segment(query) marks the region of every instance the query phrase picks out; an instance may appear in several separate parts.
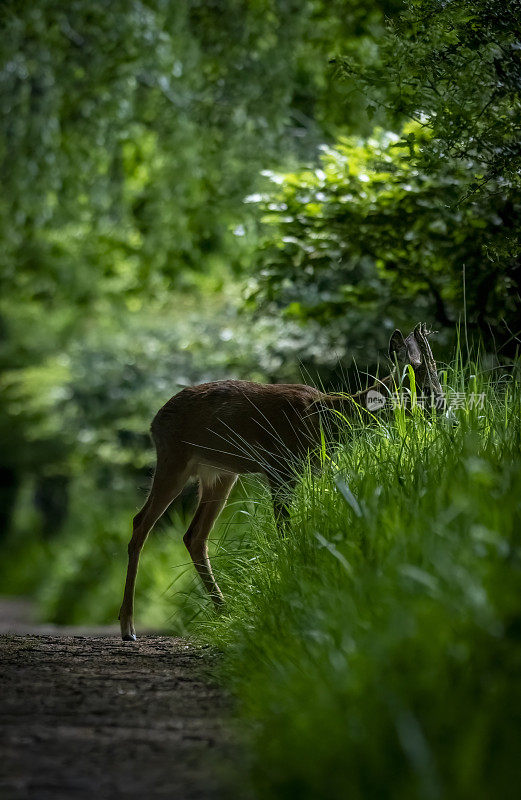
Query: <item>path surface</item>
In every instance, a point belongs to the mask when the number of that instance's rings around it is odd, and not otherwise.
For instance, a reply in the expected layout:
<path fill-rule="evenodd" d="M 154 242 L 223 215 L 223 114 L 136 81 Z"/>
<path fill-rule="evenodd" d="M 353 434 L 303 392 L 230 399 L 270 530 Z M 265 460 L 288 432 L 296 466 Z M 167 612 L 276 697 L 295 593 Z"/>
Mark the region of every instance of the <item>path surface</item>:
<path fill-rule="evenodd" d="M 0 796 L 5 800 L 56 800 L 82 798 L 124 798 L 188 800 L 219 797 L 218 784 L 228 748 L 224 723 L 227 710 L 225 697 L 210 677 L 213 658 L 208 650 L 171 637 L 145 636 L 136 643 L 122 643 L 116 634 L 100 635 L 53 634 L 3 633 L 0 638 Z"/>

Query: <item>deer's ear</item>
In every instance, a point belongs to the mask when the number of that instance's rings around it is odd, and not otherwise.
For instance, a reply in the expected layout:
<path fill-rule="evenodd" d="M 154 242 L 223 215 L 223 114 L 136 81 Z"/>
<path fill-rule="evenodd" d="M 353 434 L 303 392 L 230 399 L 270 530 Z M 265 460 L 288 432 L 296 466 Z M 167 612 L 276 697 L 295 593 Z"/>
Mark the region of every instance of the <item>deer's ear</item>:
<path fill-rule="evenodd" d="M 394 362 L 396 358 L 399 361 L 404 361 L 406 357 L 406 344 L 403 336 L 400 330 L 396 329 L 391 335 L 389 343 L 389 357 Z"/>

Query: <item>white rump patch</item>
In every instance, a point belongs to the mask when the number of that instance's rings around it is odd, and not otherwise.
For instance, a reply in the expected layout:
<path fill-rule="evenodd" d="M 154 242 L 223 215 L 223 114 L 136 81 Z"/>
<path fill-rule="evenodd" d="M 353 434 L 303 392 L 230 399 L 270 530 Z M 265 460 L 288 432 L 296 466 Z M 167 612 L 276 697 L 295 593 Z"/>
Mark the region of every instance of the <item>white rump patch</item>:
<path fill-rule="evenodd" d="M 226 471 L 209 465 L 197 464 L 194 471 L 194 475 L 199 478 L 199 479 L 204 486 L 213 486 L 221 476 L 230 476 L 232 473 Z"/>

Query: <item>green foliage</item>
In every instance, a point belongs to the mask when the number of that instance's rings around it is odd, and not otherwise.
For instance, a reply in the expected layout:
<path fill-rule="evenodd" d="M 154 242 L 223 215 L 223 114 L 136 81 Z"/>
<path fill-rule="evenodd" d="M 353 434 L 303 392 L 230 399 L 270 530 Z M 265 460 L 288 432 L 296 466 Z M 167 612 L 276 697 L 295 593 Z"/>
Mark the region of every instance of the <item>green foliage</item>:
<path fill-rule="evenodd" d="M 516 354 L 519 324 L 517 302 L 521 287 L 519 251 L 521 247 L 519 188 L 521 98 L 519 91 L 519 3 L 515 0 L 502 5 L 492 2 L 421 0 L 410 2 L 378 41 L 369 64 L 351 52 L 335 59 L 337 74 L 363 91 L 370 110 L 387 111 L 389 120 L 403 131 L 395 141 L 392 134 L 376 133 L 365 141 L 341 138 L 334 148 L 324 147 L 320 167 L 280 174 L 260 202 L 267 228 L 257 264 L 259 275 L 253 295 L 256 302 L 306 321 L 313 318 L 326 328 L 332 345 L 340 355 L 347 351 L 365 360 L 373 357 L 392 327 L 426 317 L 449 329 L 465 316 L 467 328 L 501 356 L 512 357 Z M 403 117 L 413 120 L 403 128 Z"/>
<path fill-rule="evenodd" d="M 225 244 L 230 223 L 240 217 L 240 200 L 254 182 L 260 167 L 291 152 L 293 144 L 303 138 L 294 127 L 287 127 L 287 115 L 304 94 L 308 108 L 327 92 L 325 58 L 328 48 L 347 43 L 348 31 L 329 17 L 321 3 L 231 2 L 227 3 L 173 2 L 95 4 L 77 0 L 64 8 L 52 0 L 37 4 L 5 2 L 2 7 L 3 34 L 0 79 L 1 158 L 4 193 L 0 208 L 0 225 L 4 235 L 3 266 L 11 288 L 54 305 L 61 295 L 86 307 L 98 295 L 141 291 L 151 283 L 157 288 L 163 273 L 178 280 L 186 268 L 204 269 L 211 253 L 231 255 Z M 382 16 L 375 3 L 372 25 Z M 322 105 L 321 118 L 327 126 L 327 112 Z M 362 17 L 360 4 L 355 6 L 358 20 Z M 313 43 L 307 37 L 313 26 Z M 318 141 L 315 125 L 312 141 Z"/>
<path fill-rule="evenodd" d="M 521 208 L 517 197 L 482 196 L 479 203 L 460 203 L 461 191 L 469 184 L 465 166 L 452 163 L 433 172 L 411 162 L 403 143 L 429 146 L 430 138 L 419 124 L 412 123 L 403 130 L 402 137 L 377 130 L 370 139 L 341 138 L 334 148 L 323 145 L 319 167 L 271 175 L 271 184 L 265 193 L 251 198 L 261 207 L 264 237 L 256 259 L 257 276 L 249 299 L 275 314 L 283 310 L 287 318 L 319 321 L 339 355 L 349 354 L 364 362 L 375 357 L 378 348 L 384 348 L 389 334 L 397 324 L 410 325 L 415 319 L 428 318 L 447 328 L 465 315 L 468 330 L 477 330 L 489 343 L 492 330 L 499 343 L 508 343 L 512 352 L 512 336 L 517 324 L 517 301 L 514 292 L 518 257 L 497 259 L 497 252 L 516 237 Z"/>
<path fill-rule="evenodd" d="M 371 65 L 362 64 L 349 54 L 337 59 L 338 74 L 350 82 L 354 80 L 374 108 L 384 108 L 396 119 L 409 118 L 416 121 L 424 135 L 418 137 L 418 129 L 403 137 L 402 142 L 412 166 L 438 184 L 449 181 L 452 185 L 444 200 L 453 211 L 452 224 L 446 231 L 441 230 L 446 217 L 435 204 L 430 210 L 431 224 L 439 229 L 438 243 L 449 249 L 454 242 L 462 268 L 478 257 L 482 262 L 477 281 L 467 273 L 467 290 L 474 293 L 467 308 L 490 349 L 498 347 L 511 356 L 515 353 L 514 341 L 519 329 L 518 314 L 506 298 L 519 296 L 521 288 L 520 260 L 521 238 L 519 203 L 521 152 L 521 113 L 520 2 L 513 0 L 499 4 L 491 0 L 456 0 L 450 3 L 439 0 L 411 0 L 378 42 L 378 54 Z M 465 250 L 458 247 L 463 216 L 474 216 L 477 240 L 475 247 L 470 241 L 469 260 Z M 433 288 L 433 298 L 437 301 L 439 322 L 446 322 L 440 314 L 439 296 Z"/>
<path fill-rule="evenodd" d="M 0 48 L 0 164 L 3 192 L 0 201 L 0 383 L 4 401 L 0 414 L 2 480 L 7 488 L 0 498 L 8 526 L 19 485 L 26 477 L 73 474 L 83 458 L 87 438 L 102 462 L 130 463 L 115 429 L 145 430 L 158 400 L 153 374 L 163 373 L 157 362 L 168 346 L 174 352 L 166 359 L 172 391 L 183 378 L 194 381 L 222 374 L 209 331 L 225 330 L 228 320 L 209 321 L 224 305 L 214 298 L 246 263 L 253 242 L 233 235 L 252 213 L 241 201 L 257 184 L 259 169 L 310 152 L 326 131 L 333 131 L 347 108 L 343 104 L 351 89 L 330 82 L 327 56 L 341 46 L 364 59 L 375 31 L 382 30 L 382 17 L 396 6 L 395 0 L 374 1 L 370 6 L 356 1 L 345 16 L 319 1 L 201 2 L 197 0 L 99 3 L 75 0 L 66 7 L 52 0 L 36 3 L 7 1 L 0 10 L 3 32 Z M 259 339 L 249 342 L 246 324 L 241 333 L 246 359 L 223 344 L 231 374 L 246 369 L 259 376 L 268 362 L 282 363 L 281 353 L 267 357 Z M 172 322 L 172 308 L 181 315 L 190 304 L 182 295 L 191 295 L 206 312 L 180 353 L 175 342 L 194 315 Z M 156 360 L 148 359 L 145 349 L 158 351 Z M 356 108 L 348 111 L 356 126 Z"/>
<path fill-rule="evenodd" d="M 508 0 L 500 4 L 490 0 L 457 0 L 449 3 L 442 0 L 409 0 L 404 11 L 378 43 L 378 58 L 367 68 L 348 56 L 339 60 L 339 72 L 351 80 L 355 76 L 377 105 L 383 103 L 397 114 L 416 119 L 432 131 L 431 142 L 419 153 L 419 160 L 429 171 L 437 171 L 441 164 L 453 159 L 466 166 L 471 190 L 482 188 L 493 194 L 518 189 L 521 161 L 521 109 L 520 0 Z"/>
<path fill-rule="evenodd" d="M 345 430 L 345 441 L 320 475 L 305 475 L 293 507 L 291 532 L 285 541 L 278 540 L 267 505 L 253 517 L 255 536 L 248 549 L 225 566 L 229 581 L 234 578 L 227 616 L 203 629 L 225 650 L 226 672 L 239 696 L 242 723 L 249 724 L 250 737 L 238 780 L 247 782 L 254 797 L 286 798 L 449 797 L 514 797 L 519 778 L 519 728 L 521 697 L 515 678 L 521 662 L 519 600 L 521 587 L 520 498 L 521 399 L 518 385 L 509 379 L 496 383 L 471 366 L 473 391 L 486 393 L 483 408 L 458 409 L 459 428 L 447 427 L 445 419 L 425 419 L 420 410 L 364 430 Z M 448 374 L 448 386 L 469 385 L 469 372 Z"/>

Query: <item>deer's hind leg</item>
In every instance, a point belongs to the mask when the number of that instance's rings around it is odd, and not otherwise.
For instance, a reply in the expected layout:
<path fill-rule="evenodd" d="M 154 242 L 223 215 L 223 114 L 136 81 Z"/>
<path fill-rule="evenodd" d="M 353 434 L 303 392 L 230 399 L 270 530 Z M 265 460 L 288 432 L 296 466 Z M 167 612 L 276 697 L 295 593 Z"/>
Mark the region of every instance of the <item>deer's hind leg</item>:
<path fill-rule="evenodd" d="M 186 464 L 163 458 L 158 456 L 156 470 L 149 496 L 143 507 L 133 519 L 133 534 L 128 546 L 128 565 L 123 600 L 119 615 L 122 637 L 124 641 L 132 641 L 136 639 L 133 617 L 135 583 L 141 550 L 150 530 L 175 498 L 180 494 L 189 476 L 189 470 Z"/>
<path fill-rule="evenodd" d="M 237 478 L 236 474 L 218 473 L 214 475 L 205 475 L 200 478 L 200 501 L 193 519 L 183 539 L 205 588 L 216 606 L 219 606 L 225 601 L 213 574 L 208 554 L 207 540 L 213 525 L 226 502 L 230 492 Z"/>

